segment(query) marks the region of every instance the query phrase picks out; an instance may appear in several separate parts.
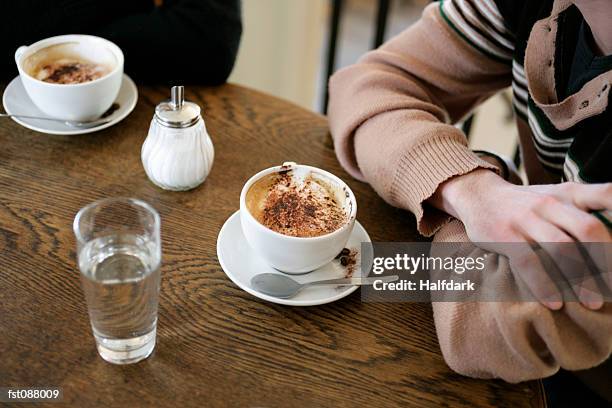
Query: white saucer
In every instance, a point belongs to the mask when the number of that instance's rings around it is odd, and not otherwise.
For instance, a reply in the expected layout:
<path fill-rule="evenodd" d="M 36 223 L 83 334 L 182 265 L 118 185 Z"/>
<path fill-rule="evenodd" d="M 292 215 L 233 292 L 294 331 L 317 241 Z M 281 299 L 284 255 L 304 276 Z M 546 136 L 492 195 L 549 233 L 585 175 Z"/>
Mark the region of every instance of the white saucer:
<path fill-rule="evenodd" d="M 49 134 L 64 135 L 75 135 L 91 133 L 107 128 L 114 125 L 125 118 L 135 107 L 138 97 L 137 87 L 130 77 L 124 74 L 120 90 L 116 102 L 120 107 L 107 118 L 111 121 L 95 127 L 84 129 L 76 129 L 59 122 L 31 119 L 25 119 L 11 118 L 16 122 L 25 127 L 35 131 Z M 6 113 L 11 114 L 19 114 L 33 116 L 47 116 L 36 107 L 27 94 L 23 86 L 19 76 L 11 81 L 4 91 L 2 102 Z"/>
<path fill-rule="evenodd" d="M 281 273 L 270 266 L 254 252 L 247 242 L 242 232 L 239 214 L 238 210 L 228 219 L 220 230 L 217 242 L 217 254 L 220 265 L 226 274 L 237 286 L 256 297 L 275 303 L 293 306 L 308 306 L 326 304 L 343 298 L 354 292 L 359 287 L 355 286 L 335 286 L 329 285 L 307 287 L 290 299 L 281 299 L 263 294 L 253 289 L 250 285 L 250 280 L 254 275 L 262 273 Z M 310 281 L 345 277 L 346 269 L 337 261 L 333 261 L 328 264 L 312 272 L 301 275 L 286 275 L 301 283 Z M 359 250 L 357 254 L 361 254 L 361 242 L 371 242 L 369 236 L 361 224 L 356 221 L 353 231 L 347 244 L 347 248 Z M 359 258 L 353 276 L 360 276 Z"/>

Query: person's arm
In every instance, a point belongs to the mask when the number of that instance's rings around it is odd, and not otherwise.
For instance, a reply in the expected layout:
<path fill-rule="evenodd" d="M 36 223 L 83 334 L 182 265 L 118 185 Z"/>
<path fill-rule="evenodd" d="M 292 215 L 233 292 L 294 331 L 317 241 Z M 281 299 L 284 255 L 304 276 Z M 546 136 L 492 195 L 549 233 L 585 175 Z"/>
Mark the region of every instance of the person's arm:
<path fill-rule="evenodd" d="M 611 238 L 606 226 L 588 212 L 612 209 L 612 184 L 580 185 L 568 183 L 552 186 L 515 186 L 489 170 L 491 166 L 469 150 L 464 135 L 448 122 L 457 120 L 479 101 L 507 83 L 510 69 L 507 58 L 511 57 L 511 34 L 502 30 L 505 26 L 493 2 L 481 0 L 469 2 L 481 11 L 481 19 L 474 23 L 474 9 L 465 2 L 448 0 L 438 5 L 430 5 L 419 22 L 377 50 L 368 54 L 358 63 L 337 73 L 331 80 L 330 123 L 337 153 L 342 164 L 355 176 L 367 181 L 392 205 L 409 210 L 416 215 L 419 231 L 425 235 L 432 235 L 453 216 L 462 220 L 472 242 L 538 242 L 555 257 L 559 242 L 610 242 Z M 563 305 L 558 293 L 545 285 L 545 273 L 536 261 L 536 254 L 532 253 L 527 257 L 511 259 L 513 268 L 521 272 L 537 298 L 550 308 L 557 309 Z M 585 287 L 578 295 L 585 306 L 596 309 L 602 306 L 601 295 Z M 561 266 L 562 272 L 572 275 Z"/>
<path fill-rule="evenodd" d="M 331 130 L 339 160 L 353 176 L 368 181 L 379 194 L 392 205 L 406 209 L 415 214 L 420 232 L 430 236 L 449 219 L 448 215 L 427 202 L 441 183 L 455 176 L 466 174 L 478 168 L 495 169 L 468 149 L 465 135 L 452 124 L 464 116 L 479 102 L 511 83 L 510 44 L 497 44 L 489 38 L 497 36 L 511 37 L 500 21 L 483 21 L 477 31 L 464 21 L 451 20 L 457 16 L 458 2 L 448 1 L 427 7 L 419 21 L 378 49 L 365 55 L 357 64 L 341 70 L 331 78 L 329 114 Z M 503 34 L 482 34 L 478 33 L 498 30 Z M 494 7 L 491 1 L 485 7 Z"/>
<path fill-rule="evenodd" d="M 215 85 L 225 82 L 232 70 L 238 50 L 242 29 L 240 0 L 165 0 L 162 5 L 147 12 L 123 16 L 97 30 L 97 34 L 114 42 L 122 48 L 126 58 L 125 71 L 141 82 L 158 83 L 177 82 Z"/>

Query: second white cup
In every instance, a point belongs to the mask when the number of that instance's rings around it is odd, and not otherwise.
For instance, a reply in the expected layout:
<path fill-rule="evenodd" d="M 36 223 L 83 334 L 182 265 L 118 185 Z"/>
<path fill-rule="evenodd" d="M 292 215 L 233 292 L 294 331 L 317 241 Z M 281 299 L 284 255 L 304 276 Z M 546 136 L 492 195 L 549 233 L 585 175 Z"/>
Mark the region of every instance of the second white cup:
<path fill-rule="evenodd" d="M 289 274 L 300 274 L 312 271 L 332 261 L 346 245 L 355 224 L 357 208 L 355 196 L 348 186 L 341 179 L 326 171 L 315 167 L 293 164 L 273 167 L 263 170 L 251 177 L 244 185 L 240 197 L 240 216 L 242 231 L 249 245 L 269 264 L 276 269 Z M 270 229 L 259 222 L 249 211 L 246 204 L 246 197 L 249 190 L 255 182 L 265 176 L 282 171 L 298 169 L 308 171 L 323 177 L 345 192 L 346 201 L 343 206 L 347 209 L 347 222 L 338 229 L 328 234 L 314 237 L 299 237 L 284 235 Z"/>

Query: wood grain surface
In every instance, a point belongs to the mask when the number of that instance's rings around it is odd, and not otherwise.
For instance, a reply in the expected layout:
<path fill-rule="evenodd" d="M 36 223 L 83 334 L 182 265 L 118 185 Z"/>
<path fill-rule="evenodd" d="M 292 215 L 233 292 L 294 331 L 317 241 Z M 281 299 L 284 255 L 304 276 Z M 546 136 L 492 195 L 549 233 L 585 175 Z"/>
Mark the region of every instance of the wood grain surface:
<path fill-rule="evenodd" d="M 187 88 L 186 97 L 200 104 L 217 152 L 212 172 L 204 184 L 190 192 L 167 192 L 155 187 L 146 177 L 139 156 L 156 103 L 168 97 L 168 88 L 140 88 L 139 104 L 127 119 L 106 131 L 80 136 L 53 136 L 32 132 L 9 120 L 0 120 L 0 387 L 53 386 L 63 387 L 63 403 L 48 406 L 101 407 L 199 407 L 383 407 L 406 406 L 498 407 L 543 406 L 543 397 L 540 382 L 513 385 L 498 381 L 475 380 L 455 374 L 444 364 L 436 338 L 430 304 L 362 304 L 358 291 L 341 301 L 318 307 L 297 308 L 270 304 L 243 292 L 227 278 L 216 259 L 216 237 L 223 223 L 237 208 L 242 184 L 257 171 L 289 160 L 327 169 L 347 181 L 358 198 L 358 218 L 375 241 L 419 241 L 412 216 L 387 205 L 365 184 L 352 180 L 336 161 L 325 118 L 268 95 L 229 84 L 215 88 Z M 71 227 L 74 214 L 89 201 L 112 196 L 131 196 L 144 199 L 158 209 L 162 218 L 163 259 L 157 347 L 152 357 L 131 366 L 112 366 L 97 356 L 75 260 L 75 243 Z"/>

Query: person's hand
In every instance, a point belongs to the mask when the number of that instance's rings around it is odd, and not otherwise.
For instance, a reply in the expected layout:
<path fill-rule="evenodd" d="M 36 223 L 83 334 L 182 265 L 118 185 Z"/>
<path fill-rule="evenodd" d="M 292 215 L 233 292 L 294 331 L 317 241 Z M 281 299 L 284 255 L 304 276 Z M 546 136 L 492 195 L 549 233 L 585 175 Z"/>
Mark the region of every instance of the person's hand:
<path fill-rule="evenodd" d="M 554 283 L 543 268 L 539 256 L 532 250 L 524 250 L 536 243 L 555 260 L 584 259 L 584 254 L 575 242 L 592 243 L 611 243 L 611 236 L 606 226 L 588 211 L 612 209 L 612 183 L 594 184 L 563 183 L 554 185 L 519 186 L 507 182 L 489 170 L 479 169 L 462 176 L 454 177 L 441 185 L 429 202 L 439 208 L 461 220 L 471 241 L 475 243 L 498 243 L 523 242 L 526 246 L 515 246 L 516 252 L 508 255 L 512 271 L 517 271 L 535 297 L 550 309 L 559 309 L 563 305 L 561 296 Z M 583 305 L 592 309 L 599 309 L 604 302 L 593 279 L 589 279 L 573 289 Z M 576 280 L 575 264 L 571 262 L 555 262 L 569 283 Z M 608 267 L 599 255 L 593 257 L 598 269 L 609 273 Z M 583 264 L 581 269 L 582 277 L 587 266 Z"/>

